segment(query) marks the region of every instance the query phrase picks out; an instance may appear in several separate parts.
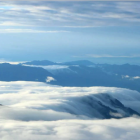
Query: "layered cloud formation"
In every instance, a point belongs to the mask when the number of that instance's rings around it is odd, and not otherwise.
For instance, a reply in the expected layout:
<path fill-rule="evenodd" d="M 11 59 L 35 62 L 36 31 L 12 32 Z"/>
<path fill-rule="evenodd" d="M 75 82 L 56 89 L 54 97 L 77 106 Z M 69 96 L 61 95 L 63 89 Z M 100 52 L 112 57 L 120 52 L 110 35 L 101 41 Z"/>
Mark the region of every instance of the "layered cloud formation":
<path fill-rule="evenodd" d="M 96 118 L 91 118 L 87 115 L 80 113 L 81 111 L 85 112 L 85 108 L 84 104 L 90 102 L 91 98 L 100 96 L 100 101 L 109 105 L 108 102 L 109 98 L 103 98 L 110 96 L 111 99 L 116 98 L 129 107 L 133 106 L 133 109 L 139 112 L 140 98 L 140 93 L 126 89 L 117 88 L 101 87 L 67 87 L 53 86 L 42 83 L 34 82 L 22 82 L 18 81 L 16 82 L 0 82 L 0 103 L 4 105 L 0 107 L 0 136 L 2 140 L 15 140 L 13 139 L 27 140 L 31 139 L 38 140 L 47 140 L 45 139 L 53 140 L 57 138 L 59 140 L 84 140 L 86 139 L 91 140 L 95 139 L 106 140 L 137 140 L 140 138 L 138 134 L 140 130 L 140 121 L 139 117 L 133 116 L 128 118 L 122 119 L 97 120 Z M 77 114 L 69 113 L 69 110 L 62 111 L 62 107 L 63 109 L 68 108 L 77 111 Z M 121 117 L 120 114 L 114 113 L 111 114 Z M 107 94 L 109 96 L 102 96 Z"/>
<path fill-rule="evenodd" d="M 88 104 L 93 102 L 96 103 L 100 102 L 105 105 L 113 109 L 114 108 L 110 107 L 114 105 L 110 103 L 115 99 L 116 99 L 122 102 L 126 107 L 130 107 L 136 111 L 140 112 L 140 111 L 137 106 L 139 106 L 134 104 L 138 104 L 140 100 L 140 96 L 139 92 L 126 89 L 117 88 L 113 87 L 64 87 L 58 86 L 48 85 L 44 83 L 34 82 L 26 82 L 21 81 L 16 82 L 0 82 L 0 89 L 1 87 L 0 96 L 0 103 L 3 105 L 16 108 L 17 109 L 21 108 L 28 109 L 50 110 L 50 109 L 55 111 L 62 112 L 73 112 L 72 114 L 78 114 L 76 115 L 82 114 L 86 116 L 91 116 L 83 113 L 81 113 L 87 110 L 88 110 Z M 48 80 L 52 80 L 52 77 L 48 77 Z M 97 103 L 96 106 L 97 108 Z"/>
<path fill-rule="evenodd" d="M 139 12 L 139 2 L 96 2 L 98 1 L 92 2 L 88 1 L 84 2 L 72 2 L 62 1 L 58 2 L 56 1 L 52 2 L 48 1 L 10 1 L 4 2 L 6 1 L 1 1 L 0 12 L 1 10 L 3 14 L 0 17 L 0 25 L 3 26 L 30 26 L 43 26 L 64 27 L 86 27 L 84 28 L 91 27 L 105 26 L 124 25 L 129 25 L 134 24 L 138 25 L 140 23 Z M 15 29 L 16 32 L 22 32 L 28 31 L 21 29 Z M 35 31 L 30 29 L 28 32 L 37 32 L 35 29 Z M 6 31 L 13 32 L 14 29 L 9 30 L 5 30 Z M 3 30 L 0 30 L 2 34 Z M 37 31 L 40 32 L 45 32 L 43 31 Z"/>

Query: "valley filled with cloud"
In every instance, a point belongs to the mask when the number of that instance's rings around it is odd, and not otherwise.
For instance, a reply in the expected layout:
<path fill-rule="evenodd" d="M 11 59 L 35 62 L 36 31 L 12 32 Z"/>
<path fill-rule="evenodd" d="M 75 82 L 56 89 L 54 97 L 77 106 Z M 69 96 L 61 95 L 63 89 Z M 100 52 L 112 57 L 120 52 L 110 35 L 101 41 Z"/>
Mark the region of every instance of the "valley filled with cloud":
<path fill-rule="evenodd" d="M 140 96 L 139 92 L 121 88 L 109 87 L 66 87 L 56 86 L 38 82 L 31 82 L 17 81 L 15 82 L 0 82 L 0 103 L 2 104 L 0 108 L 0 134 L 1 140 L 12 140 L 16 139 L 25 140 L 32 140 L 30 139 L 39 140 L 47 140 L 45 139 L 53 140 L 57 138 L 59 140 L 84 140 L 86 139 L 91 140 L 95 139 L 106 140 L 139 140 L 140 123 L 139 112 L 140 114 L 139 106 Z M 109 114 L 105 114 L 102 110 L 106 110 Z"/>
<path fill-rule="evenodd" d="M 140 83 L 140 32 L 140 1 L 118 0 L 97 0 L 99 1 L 91 0 L 49 0 L 0 0 L 0 140 L 92 140 L 140 140 Z"/>

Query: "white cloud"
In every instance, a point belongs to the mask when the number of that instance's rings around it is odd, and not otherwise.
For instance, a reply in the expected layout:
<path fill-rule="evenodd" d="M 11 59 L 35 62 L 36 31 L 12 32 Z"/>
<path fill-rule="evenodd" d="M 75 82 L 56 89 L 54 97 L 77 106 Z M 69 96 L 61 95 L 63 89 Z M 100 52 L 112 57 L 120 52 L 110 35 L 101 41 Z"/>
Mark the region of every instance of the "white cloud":
<path fill-rule="evenodd" d="M 25 66 L 35 67 L 39 67 L 43 68 L 47 70 L 51 70 L 49 71 L 53 70 L 62 69 L 66 69 L 70 66 L 62 65 L 50 65 L 46 66 L 40 65 L 30 65 L 22 64 Z"/>
<path fill-rule="evenodd" d="M 73 1 L 87 1 L 85 0 L 50 0 L 53 1 L 62 1 L 66 2 Z M 122 2 L 122 0 L 98 0 L 99 1 L 115 1 L 116 2 L 117 1 Z M 31 1 L 51 1 L 49 0 L 28 0 Z M 16 1 L 14 2 L 19 1 L 24 1 L 22 0 L 10 0 L 11 1 Z M 128 1 L 132 2 L 132 0 L 123 0 L 124 1 Z M 90 1 L 98 1 L 96 0 L 87 0 Z M 134 0 L 136 1 L 140 1 L 140 0 Z M 9 0 L 5 0 L 5 1 L 9 1 Z"/>
<path fill-rule="evenodd" d="M 49 77 L 49 75 L 46 80 L 47 84 L 48 83 L 52 81 L 56 81 L 53 77 Z"/>
<path fill-rule="evenodd" d="M 136 117 L 135 116 L 123 119 L 119 119 L 99 120 L 90 118 L 85 115 L 80 115 L 82 111 L 85 111 L 85 103 L 90 101 L 94 97 L 98 99 L 96 95 L 100 95 L 100 101 L 107 103 L 107 99 L 102 96 L 107 94 L 118 99 L 128 106 L 133 105 L 135 106 L 134 109 L 139 108 L 140 102 L 140 96 L 139 92 L 126 89 L 111 87 L 65 87 L 48 85 L 44 83 L 34 82 L 30 82 L 19 81 L 15 82 L 0 82 L 0 103 L 8 107 L 0 106 L 0 136 L 1 140 L 13 140 L 17 139 L 22 140 L 27 140 L 31 139 L 38 140 L 45 140 L 47 139 L 52 140 L 56 139 L 61 140 L 91 140 L 95 139 L 106 140 L 136 140 L 140 139 L 139 133 L 140 131 L 140 118 Z M 68 113 L 65 108 L 74 110 L 79 113 L 76 115 Z M 122 117 L 120 113 L 109 112 L 113 116 Z"/>
<path fill-rule="evenodd" d="M 122 118 L 124 116 L 122 114 L 118 113 L 116 113 L 110 112 L 110 115 L 116 117 Z"/>
<path fill-rule="evenodd" d="M 1 23 L 0 22 L 0 26 L 25 26 L 22 24 L 20 24 L 9 21 L 8 22 L 6 21 Z M 0 10 L 1 10 L 1 9 L 0 8 Z"/>
<path fill-rule="evenodd" d="M 82 120 L 71 120 L 51 121 L 29 121 L 29 122 L 9 120 L 0 120 L 0 136 L 1 140 L 15 140 L 15 138 L 21 140 L 27 140 L 31 139 L 36 140 L 47 140 L 45 139 L 54 140 L 54 139 L 61 140 L 94 140 L 92 139 L 98 140 L 96 139 L 103 140 L 139 140 L 140 138 L 139 134 L 140 130 L 140 119 L 138 118 L 125 118 L 127 119 L 123 119 L 115 120 L 117 119 L 105 120 L 86 120 L 88 121 Z"/>
<path fill-rule="evenodd" d="M 56 33 L 65 32 L 69 32 L 67 31 L 46 31 L 40 30 L 26 29 L 0 29 L 0 33 Z"/>
<path fill-rule="evenodd" d="M 40 121 L 38 120 L 47 121 L 52 121 L 72 119 L 88 119 L 88 117 L 82 116 L 83 115 L 76 117 L 78 116 L 74 115 L 64 112 L 59 112 L 51 110 L 40 110 L 30 109 L 26 109 L 20 108 L 20 109 L 4 107 L 1 107 L 0 110 L 0 115 L 1 113 L 0 119 L 10 120 L 14 120 L 29 121 Z"/>
<path fill-rule="evenodd" d="M 0 103 L 7 106 L 12 107 L 18 108 L 35 109 L 39 109 L 46 110 L 51 109 L 55 111 L 59 111 L 68 112 L 72 111 L 73 113 L 86 115 L 91 116 L 93 116 L 89 106 L 88 102 L 98 101 L 101 97 L 102 99 L 102 103 L 111 107 L 110 103 L 105 99 L 106 95 L 107 94 L 117 99 L 123 103 L 125 103 L 128 107 L 132 106 L 136 103 L 139 103 L 140 99 L 140 95 L 139 92 L 126 89 L 110 87 L 69 87 L 53 86 L 42 83 L 36 82 L 23 82 L 17 81 L 19 82 L 0 82 Z M 93 110 L 95 114 L 93 115 L 98 117 L 99 116 L 101 117 L 100 113 L 95 110 Z M 98 94 L 101 96 L 94 96 Z M 132 108 L 135 109 L 135 106 Z M 85 104 L 82 103 L 84 102 Z"/>
<path fill-rule="evenodd" d="M 135 76 L 135 77 L 132 78 L 134 79 L 140 79 L 140 77 L 139 76 Z"/>
<path fill-rule="evenodd" d="M 0 59 L 0 63 L 4 63 L 15 64 L 19 64 L 27 62 L 25 61 L 16 61 L 18 62 L 14 61 L 10 61 L 2 59 L 1 61 Z"/>
<path fill-rule="evenodd" d="M 130 78 L 130 76 L 128 75 L 122 75 L 122 78 Z"/>

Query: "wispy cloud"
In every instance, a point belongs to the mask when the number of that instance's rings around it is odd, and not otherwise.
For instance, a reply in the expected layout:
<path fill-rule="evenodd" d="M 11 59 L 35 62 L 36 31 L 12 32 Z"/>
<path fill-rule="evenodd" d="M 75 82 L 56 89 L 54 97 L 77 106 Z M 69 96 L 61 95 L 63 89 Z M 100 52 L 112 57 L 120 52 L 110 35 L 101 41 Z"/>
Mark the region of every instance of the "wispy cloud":
<path fill-rule="evenodd" d="M 117 55 L 119 56 L 115 55 L 108 55 L 104 54 L 106 55 L 86 55 L 89 57 L 100 58 L 104 57 L 113 58 L 129 58 L 140 57 L 140 55 Z"/>
<path fill-rule="evenodd" d="M 74 57 L 81 58 L 79 57 L 84 58 L 82 57 L 89 58 L 136 58 L 140 57 L 140 55 L 116 55 L 102 54 L 101 55 L 95 54 L 88 54 L 84 56 L 72 56 Z"/>
<path fill-rule="evenodd" d="M 69 32 L 67 31 L 60 31 L 62 30 L 58 31 L 44 31 L 40 30 L 26 29 L 0 29 L 0 33 L 56 33 L 65 32 Z"/>
<path fill-rule="evenodd" d="M 115 1 L 122 2 L 122 0 L 89 0 L 88 1 L 91 1 L 91 2 L 94 1 L 92 2 L 97 1 L 95 2 L 100 1 L 102 2 L 105 1 L 113 1 L 117 2 Z M 51 0 L 52 1 L 62 1 L 66 2 L 73 1 L 82 1 L 80 2 L 85 1 L 88 2 L 86 1 L 88 0 Z M 49 0 L 27 0 L 30 1 L 51 1 Z M 22 0 L 4 0 L 7 1 L 15 1 L 13 2 L 20 1 L 24 1 Z M 128 1 L 132 2 L 132 0 L 123 0 L 124 1 Z M 133 0 L 136 1 L 140 1 L 138 0 Z"/>
<path fill-rule="evenodd" d="M 134 24 L 138 25 L 140 22 L 139 11 L 139 7 L 140 3 L 138 2 L 103 2 L 91 1 L 81 2 L 75 1 L 71 2 L 63 1 L 26 1 L 10 1 L 1 1 L 0 11 L 3 13 L 0 17 L 0 25 L 13 25 L 36 26 L 48 26 L 77 27 L 95 27 L 102 26 L 129 25 Z"/>

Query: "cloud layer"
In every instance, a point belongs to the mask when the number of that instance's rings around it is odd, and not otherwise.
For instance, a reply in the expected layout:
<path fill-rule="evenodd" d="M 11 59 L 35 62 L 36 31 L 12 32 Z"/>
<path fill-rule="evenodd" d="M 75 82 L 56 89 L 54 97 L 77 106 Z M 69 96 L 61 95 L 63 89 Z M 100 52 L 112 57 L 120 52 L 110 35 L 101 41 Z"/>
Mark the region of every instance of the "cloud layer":
<path fill-rule="evenodd" d="M 102 103 L 108 104 L 108 106 L 111 106 L 109 102 L 106 102 L 106 98 L 113 98 L 117 99 L 122 102 L 122 103 L 128 107 L 132 107 L 135 103 L 139 103 L 140 99 L 140 95 L 139 92 L 126 89 L 117 88 L 113 87 L 65 87 L 48 85 L 43 83 L 34 82 L 30 82 L 18 81 L 16 82 L 0 82 L 0 103 L 6 106 L 17 108 L 33 109 L 37 109 L 46 110 L 51 109 L 56 111 L 67 112 L 66 108 L 70 110 L 75 110 L 75 112 L 80 112 L 79 110 L 86 108 L 87 107 L 82 105 L 82 104 L 87 102 L 91 102 L 91 100 L 97 101 L 102 99 Z M 138 111 L 136 107 L 136 111 L 140 112 L 140 110 Z M 79 105 L 79 108 L 75 107 Z M 133 109 L 135 110 L 135 106 Z"/>
<path fill-rule="evenodd" d="M 139 8 L 140 3 L 138 2 L 93 2 L 88 1 L 84 2 L 85 1 L 81 2 L 75 1 L 76 2 L 59 1 L 61 2 L 53 1 L 23 1 L 10 1 L 4 2 L 6 1 L 0 1 L 1 7 L 0 5 L 0 10 L 3 14 L 0 17 L 0 25 L 3 26 L 26 26 L 24 27 L 31 26 L 42 26 L 63 27 L 91 27 L 106 26 L 125 25 L 129 25 L 133 24 L 138 25 L 140 22 L 139 13 L 140 15 Z"/>
<path fill-rule="evenodd" d="M 106 140 L 132 140 L 137 140 L 140 138 L 139 134 L 140 130 L 140 119 L 138 118 L 125 118 L 127 119 L 115 120 L 116 119 L 108 120 L 86 120 L 88 121 L 80 120 L 72 120 L 50 121 L 34 121 L 26 122 L 22 121 L 2 120 L 0 122 L 0 130 L 1 128 L 0 134 L 1 140 L 13 140 L 17 139 L 24 140 L 28 140 L 32 139 L 37 140 L 45 140 L 47 139 L 52 140 L 56 139 L 61 140 L 84 140 L 86 139 L 91 140 L 95 139 Z"/>
<path fill-rule="evenodd" d="M 15 82 L 0 82 L 0 103 L 4 105 L 0 107 L 0 136 L 1 140 L 12 140 L 17 139 L 24 140 L 28 140 L 32 139 L 37 140 L 47 140 L 45 139 L 53 140 L 57 138 L 59 140 L 84 140 L 86 139 L 91 140 L 95 139 L 106 140 L 136 140 L 140 139 L 138 134 L 140 130 L 140 119 L 135 116 L 123 119 L 117 119 L 101 120 L 93 119 L 84 115 L 75 115 L 61 110 L 61 107 L 67 107 L 71 104 L 73 105 L 75 104 L 74 108 L 79 112 L 85 109 L 80 102 L 86 100 L 90 100 L 89 96 L 90 97 L 94 96 L 97 98 L 95 95 L 100 95 L 100 100 L 104 101 L 104 96 L 101 95 L 100 94 L 106 95 L 107 94 L 116 98 L 120 100 L 128 106 L 135 104 L 134 109 L 136 109 L 139 107 L 140 95 L 138 92 L 129 90 L 127 89 L 103 87 L 67 87 L 53 86 L 42 83 L 36 82 L 28 82 L 19 81 Z M 77 106 L 82 106 L 82 109 L 78 109 Z M 119 114 L 115 113 L 114 115 L 118 116 Z M 69 109 L 73 107 L 70 105 Z M 137 102 L 137 108 L 135 107 Z M 108 100 L 107 97 L 105 100 Z"/>

